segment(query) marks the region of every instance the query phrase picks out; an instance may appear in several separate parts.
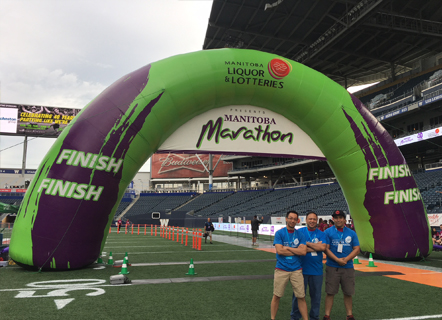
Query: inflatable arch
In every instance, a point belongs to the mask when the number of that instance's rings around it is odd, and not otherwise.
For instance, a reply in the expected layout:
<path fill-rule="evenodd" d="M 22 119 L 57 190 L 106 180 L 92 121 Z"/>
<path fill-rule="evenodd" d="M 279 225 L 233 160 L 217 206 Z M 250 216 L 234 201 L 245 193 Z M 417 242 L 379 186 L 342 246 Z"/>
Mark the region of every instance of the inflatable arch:
<path fill-rule="evenodd" d="M 139 169 L 153 153 L 157 151 L 172 134 L 192 119 L 206 113 L 221 110 L 219 117 L 207 122 L 201 139 L 213 142 L 213 146 L 244 139 L 252 147 L 260 140 L 266 141 L 264 147 L 257 147 L 256 153 L 288 155 L 298 154 L 292 144 L 298 137 L 276 129 L 265 136 L 264 128 L 278 128 L 275 119 L 261 119 L 262 129 L 255 123 L 243 124 L 236 132 L 225 127 L 235 122 L 235 118 L 221 113 L 230 106 L 232 111 L 243 108 L 247 112 L 265 110 L 280 116 L 296 126 L 310 138 L 321 152 L 313 158 L 325 158 L 334 172 L 346 198 L 361 244 L 361 249 L 386 259 L 399 260 L 415 259 L 429 254 L 432 248 L 428 221 L 420 193 L 402 155 L 387 132 L 365 107 L 342 87 L 325 76 L 307 67 L 272 54 L 249 50 L 221 49 L 192 53 L 171 57 L 145 66 L 119 79 L 90 103 L 61 134 L 40 165 L 20 207 L 10 243 L 10 257 L 21 265 L 34 268 L 64 270 L 85 267 L 97 259 L 104 245 L 110 224 L 126 188 Z M 227 150 L 209 148 L 203 152 L 222 152 Z M 198 142 L 193 140 L 194 151 L 199 152 Z M 265 152 L 273 145 L 277 145 L 277 151 Z"/>

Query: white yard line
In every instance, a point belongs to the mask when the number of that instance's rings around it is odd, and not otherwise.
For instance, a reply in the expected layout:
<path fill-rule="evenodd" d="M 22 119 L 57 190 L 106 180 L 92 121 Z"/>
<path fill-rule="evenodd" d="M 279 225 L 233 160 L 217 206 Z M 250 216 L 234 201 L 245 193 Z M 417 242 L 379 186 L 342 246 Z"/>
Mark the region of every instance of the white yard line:
<path fill-rule="evenodd" d="M 438 319 L 436 318 L 442 319 L 442 314 L 438 315 L 433 315 L 421 316 L 411 317 L 397 318 L 379 319 L 375 319 L 378 320 L 413 320 L 430 319 Z"/>

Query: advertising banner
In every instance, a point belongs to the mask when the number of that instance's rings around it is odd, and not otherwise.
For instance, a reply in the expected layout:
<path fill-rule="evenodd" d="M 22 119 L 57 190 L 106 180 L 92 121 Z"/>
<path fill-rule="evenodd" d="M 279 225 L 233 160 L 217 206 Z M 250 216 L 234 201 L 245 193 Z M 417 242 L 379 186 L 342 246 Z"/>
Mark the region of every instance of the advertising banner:
<path fill-rule="evenodd" d="M 0 104 L 0 133 L 26 136 L 49 137 L 57 137 L 62 131 L 74 118 L 80 111 L 81 109 L 51 107 L 42 106 L 10 104 Z"/>
<path fill-rule="evenodd" d="M 308 135 L 295 124 L 282 115 L 267 109 L 245 105 L 238 106 L 232 105 L 213 109 L 193 118 L 175 131 L 159 148 L 159 152 L 173 151 L 178 152 L 208 153 L 241 154 L 251 154 L 267 156 L 302 156 L 310 158 L 325 159 L 324 155 Z"/>
<path fill-rule="evenodd" d="M 430 226 L 435 227 L 437 227 L 441 225 L 442 223 L 442 214 L 428 214 L 428 218 L 429 220 Z"/>
<path fill-rule="evenodd" d="M 15 134 L 17 131 L 17 126 L 18 110 L 13 108 L 4 108 L 0 107 L 0 133 L 10 133 Z"/>
<path fill-rule="evenodd" d="M 418 103 L 418 106 L 421 107 L 434 102 L 442 99 L 442 94 L 438 95 L 429 99 L 424 100 Z"/>
<path fill-rule="evenodd" d="M 391 117 L 398 115 L 402 113 L 408 112 L 408 107 L 405 107 L 394 111 L 378 117 L 378 120 L 381 121 L 382 121 Z"/>
<path fill-rule="evenodd" d="M 174 154 L 176 153 L 161 154 L 155 153 L 151 159 L 151 176 L 153 179 L 158 178 L 199 178 L 208 177 L 209 173 L 205 169 L 209 167 L 209 154 L 203 154 L 199 155 L 191 154 Z M 213 155 L 213 167 L 218 162 L 218 164 L 214 171 L 213 176 L 216 177 L 226 177 L 229 170 L 232 170 L 232 163 L 221 161 L 217 162 L 222 155 Z"/>
<path fill-rule="evenodd" d="M 286 223 L 285 218 L 286 217 L 271 217 L 271 224 L 280 224 L 285 226 Z"/>
<path fill-rule="evenodd" d="M 257 233 L 264 235 L 271 235 L 271 226 L 269 225 L 261 224 L 259 227 L 259 232 Z"/>
<path fill-rule="evenodd" d="M 15 174 L 22 174 L 22 169 L 0 169 L 0 173 Z M 36 170 L 29 169 L 25 169 L 25 174 L 35 174 Z"/>
<path fill-rule="evenodd" d="M 442 136 L 442 127 L 437 127 L 439 128 L 435 128 L 422 132 L 405 137 L 394 140 L 394 141 L 397 146 L 401 146 L 433 138 L 437 137 Z"/>
<path fill-rule="evenodd" d="M 250 224 L 241 224 L 219 223 L 214 223 L 215 230 L 243 233 L 250 234 L 252 233 Z M 283 225 L 277 224 L 279 225 L 271 224 L 261 224 L 259 228 L 258 234 L 263 235 L 275 236 L 274 235 L 275 233 L 286 226 L 285 224 Z M 302 227 L 304 226 L 296 226 L 296 230 Z"/>
<path fill-rule="evenodd" d="M 10 192 L 24 193 L 28 190 L 26 189 L 12 189 L 2 188 L 4 189 L 0 189 L 0 193 L 12 193 Z"/>

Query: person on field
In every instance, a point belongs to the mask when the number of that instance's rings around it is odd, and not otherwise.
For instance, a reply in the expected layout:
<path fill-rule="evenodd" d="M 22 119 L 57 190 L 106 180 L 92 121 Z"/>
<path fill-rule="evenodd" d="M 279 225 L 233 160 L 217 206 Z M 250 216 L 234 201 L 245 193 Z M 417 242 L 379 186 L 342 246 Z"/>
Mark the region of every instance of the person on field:
<path fill-rule="evenodd" d="M 326 248 L 327 240 L 325 233 L 318 229 L 318 218 L 316 213 L 311 211 L 306 216 L 307 227 L 298 229 L 299 232 L 303 234 L 306 240 L 307 250 L 306 256 L 301 257 L 302 265 L 302 270 L 304 281 L 304 288 L 306 293 L 308 288 L 311 300 L 311 306 L 309 314 L 310 320 L 319 320 L 319 315 L 321 300 L 321 295 L 323 279 L 323 254 Z M 297 297 L 293 295 L 291 316 L 291 320 L 298 320 L 302 317 L 299 311 Z"/>
<path fill-rule="evenodd" d="M 252 246 L 253 246 L 257 245 L 256 241 L 257 241 L 258 232 L 260 224 L 263 223 L 263 216 L 262 216 L 260 221 L 257 217 L 257 215 L 256 214 L 251 222 L 252 238 Z"/>
<path fill-rule="evenodd" d="M 330 320 L 330 315 L 334 301 L 334 297 L 338 292 L 340 286 L 344 295 L 344 303 L 347 315 L 347 320 L 355 320 L 352 310 L 352 297 L 355 293 L 355 272 L 353 264 L 353 259 L 360 251 L 359 241 L 356 232 L 346 227 L 346 216 L 343 211 L 337 210 L 332 215 L 335 226 L 328 228 L 325 232 L 327 239 L 327 243 L 325 252 L 327 256 L 326 265 L 326 285 L 325 290 L 326 294 L 325 303 L 325 314 L 322 320 Z"/>
<path fill-rule="evenodd" d="M 210 218 L 207 218 L 207 222 L 205 222 L 204 229 L 206 235 L 210 237 L 210 244 L 212 244 L 212 232 L 214 229 L 213 223 L 212 223 Z M 205 243 L 207 243 L 207 236 L 205 239 Z"/>
<path fill-rule="evenodd" d="M 286 215 L 286 227 L 277 231 L 274 240 L 274 244 L 276 251 L 276 259 L 277 261 L 274 273 L 274 282 L 273 297 L 271 303 L 271 319 L 275 319 L 279 306 L 279 302 L 284 293 L 287 284 L 290 280 L 294 293 L 297 298 L 298 304 L 298 308 L 303 320 L 308 320 L 307 304 L 305 299 L 304 280 L 302 273 L 301 256 L 305 256 L 307 251 L 306 241 L 304 235 L 295 229 L 296 224 L 299 223 L 299 217 L 297 211 L 289 211 Z"/>

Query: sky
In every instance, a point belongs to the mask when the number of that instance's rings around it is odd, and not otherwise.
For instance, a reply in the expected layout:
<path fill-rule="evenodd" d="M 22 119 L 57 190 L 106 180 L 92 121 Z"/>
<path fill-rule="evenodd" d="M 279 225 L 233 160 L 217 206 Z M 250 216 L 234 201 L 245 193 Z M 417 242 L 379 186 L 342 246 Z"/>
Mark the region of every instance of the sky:
<path fill-rule="evenodd" d="M 150 63 L 175 55 L 201 50 L 206 32 L 212 4 L 212 0 L 29 0 L 0 0 L 0 102 L 73 108 L 82 108 L 111 84 L 123 76 Z M 23 152 L 23 137 L 0 136 L 0 168 L 21 168 Z M 43 138 L 28 138 L 28 149 L 26 165 L 27 169 L 36 169 L 55 139 Z M 139 171 L 150 171 L 149 162 Z"/>
<path fill-rule="evenodd" d="M 0 102 L 72 108 L 82 108 L 106 88 L 121 77 L 149 63 L 179 54 L 201 50 L 206 32 L 213 0 L 32 0 L 0 0 Z M 21 168 L 23 155 L 23 137 L 0 136 L 0 168 Z M 55 140 L 48 138 L 30 138 L 28 142 L 26 169 L 36 169 Z M 139 171 L 150 171 L 149 160 Z"/>

